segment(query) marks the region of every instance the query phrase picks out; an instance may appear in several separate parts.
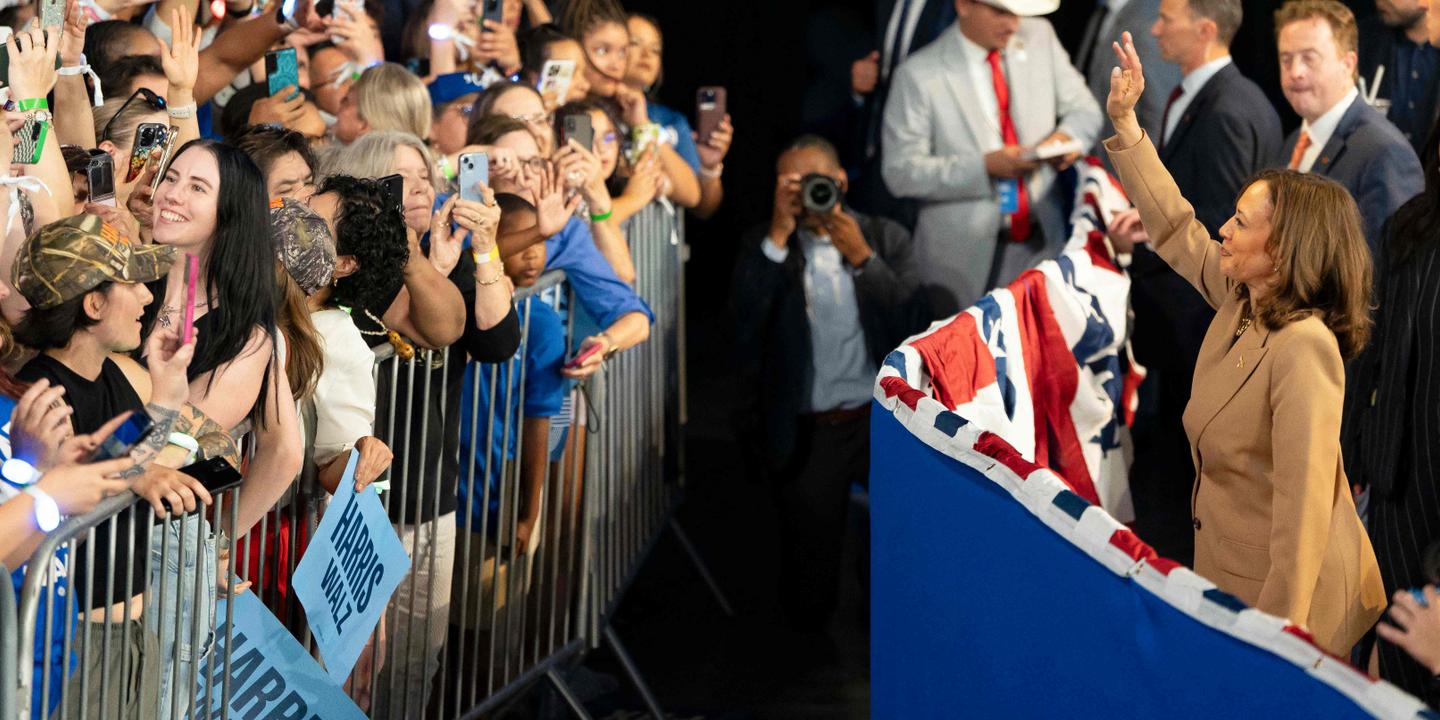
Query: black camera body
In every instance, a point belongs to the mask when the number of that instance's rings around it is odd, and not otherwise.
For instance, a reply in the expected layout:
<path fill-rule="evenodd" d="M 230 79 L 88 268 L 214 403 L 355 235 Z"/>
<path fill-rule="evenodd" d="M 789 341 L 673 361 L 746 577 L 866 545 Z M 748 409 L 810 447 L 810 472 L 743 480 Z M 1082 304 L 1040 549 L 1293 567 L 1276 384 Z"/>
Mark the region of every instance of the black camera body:
<path fill-rule="evenodd" d="M 823 174 L 813 173 L 803 177 L 801 181 L 800 196 L 802 205 L 805 210 L 817 214 L 827 214 L 842 200 L 842 194 L 838 183 L 832 178 Z"/>

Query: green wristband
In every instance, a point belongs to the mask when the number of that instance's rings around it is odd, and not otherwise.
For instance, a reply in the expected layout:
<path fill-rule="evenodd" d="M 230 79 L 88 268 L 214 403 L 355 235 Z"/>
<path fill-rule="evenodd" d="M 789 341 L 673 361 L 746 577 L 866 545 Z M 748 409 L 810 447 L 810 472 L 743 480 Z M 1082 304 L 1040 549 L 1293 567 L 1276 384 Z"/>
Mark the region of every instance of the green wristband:
<path fill-rule="evenodd" d="M 593 214 L 589 215 L 591 222 L 603 222 L 609 219 L 613 216 L 613 207 L 611 210 L 599 215 Z"/>
<path fill-rule="evenodd" d="M 48 110 L 48 100 L 43 96 L 38 98 L 30 98 L 19 100 L 16 107 L 17 111 L 23 111 L 41 109 Z"/>

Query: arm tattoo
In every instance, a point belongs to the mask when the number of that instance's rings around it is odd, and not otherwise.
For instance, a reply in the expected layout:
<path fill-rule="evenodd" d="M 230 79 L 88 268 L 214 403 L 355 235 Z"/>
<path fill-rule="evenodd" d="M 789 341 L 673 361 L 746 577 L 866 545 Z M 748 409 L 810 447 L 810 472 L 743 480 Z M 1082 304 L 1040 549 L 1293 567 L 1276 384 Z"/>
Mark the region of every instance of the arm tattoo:
<path fill-rule="evenodd" d="M 185 411 L 179 414 L 174 427 L 174 431 L 194 437 L 200 446 L 199 457 L 205 459 L 221 457 L 238 469 L 240 467 L 238 447 L 229 433 L 192 404 L 186 402 Z"/>
<path fill-rule="evenodd" d="M 143 473 L 146 465 L 167 445 L 169 436 L 179 415 L 177 411 L 151 403 L 145 406 L 145 410 L 149 415 L 153 423 L 152 430 L 141 443 L 131 450 L 131 457 L 137 464 L 121 474 L 122 478 L 130 479 Z"/>

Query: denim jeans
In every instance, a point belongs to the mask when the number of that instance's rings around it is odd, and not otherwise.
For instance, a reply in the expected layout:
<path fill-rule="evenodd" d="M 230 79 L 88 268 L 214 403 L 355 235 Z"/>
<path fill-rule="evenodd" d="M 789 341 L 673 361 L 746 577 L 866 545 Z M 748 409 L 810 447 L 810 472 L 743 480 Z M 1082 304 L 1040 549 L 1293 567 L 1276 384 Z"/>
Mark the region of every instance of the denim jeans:
<path fill-rule="evenodd" d="M 152 573 L 147 612 L 160 643 L 161 665 L 159 692 L 158 720 L 172 720 L 171 707 L 178 708 L 180 718 L 185 715 L 196 689 L 200 664 L 213 646 L 213 618 L 217 592 L 217 563 L 215 541 L 210 532 L 210 525 L 203 515 L 193 514 L 157 524 L 152 536 Z M 200 581 L 198 604 L 196 578 Z M 179 695 L 178 704 L 172 697 L 173 693 Z"/>

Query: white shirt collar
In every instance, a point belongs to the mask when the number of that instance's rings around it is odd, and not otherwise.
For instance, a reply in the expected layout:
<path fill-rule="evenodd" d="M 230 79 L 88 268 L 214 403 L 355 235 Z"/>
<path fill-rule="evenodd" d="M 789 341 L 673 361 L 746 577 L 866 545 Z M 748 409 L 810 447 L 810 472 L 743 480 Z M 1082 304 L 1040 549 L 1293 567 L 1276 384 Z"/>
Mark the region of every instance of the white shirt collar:
<path fill-rule="evenodd" d="M 1197 68 L 1183 78 L 1181 84 L 1184 94 L 1192 97 L 1198 93 L 1214 75 L 1232 62 L 1231 56 L 1227 55 L 1208 62 Z"/>
<path fill-rule="evenodd" d="M 960 31 L 957 26 L 956 32 L 960 34 L 962 49 L 967 60 L 972 63 L 988 67 L 988 58 L 990 51 L 974 42 Z"/>
<path fill-rule="evenodd" d="M 1352 87 L 1342 100 L 1312 123 L 1306 121 L 1302 123 L 1302 130 L 1308 134 L 1311 142 L 1311 147 L 1318 148 L 1323 148 L 1334 134 L 1342 117 L 1358 97 L 1358 89 Z"/>

